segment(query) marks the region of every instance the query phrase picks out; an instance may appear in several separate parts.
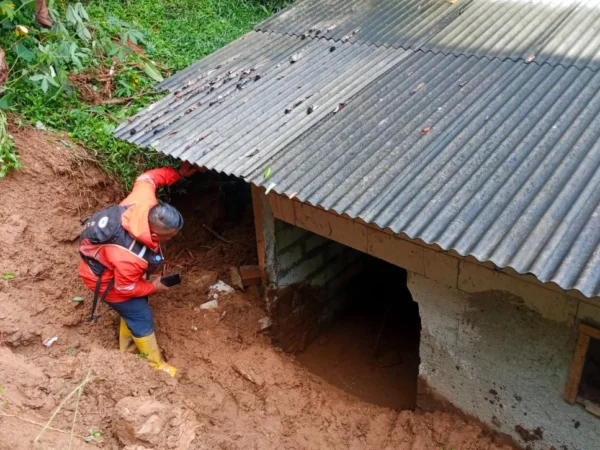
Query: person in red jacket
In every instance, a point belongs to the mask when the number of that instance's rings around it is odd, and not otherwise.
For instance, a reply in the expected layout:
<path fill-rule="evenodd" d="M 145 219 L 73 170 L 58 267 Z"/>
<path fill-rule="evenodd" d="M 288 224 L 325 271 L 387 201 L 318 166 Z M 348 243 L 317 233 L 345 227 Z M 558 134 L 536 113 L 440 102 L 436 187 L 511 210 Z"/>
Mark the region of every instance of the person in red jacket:
<path fill-rule="evenodd" d="M 151 309 L 148 304 L 148 296 L 166 291 L 170 288 L 162 284 L 158 276 L 146 281 L 145 276 L 150 267 L 147 258 L 149 254 L 156 255 L 157 260 L 161 261 L 160 243 L 169 240 L 179 232 L 183 225 L 183 218 L 175 208 L 165 203 L 159 203 L 156 197 L 157 188 L 175 183 L 182 176 L 190 176 L 198 170 L 187 163 L 183 163 L 178 173 L 174 168 L 161 168 L 147 171 L 136 179 L 132 191 L 119 205 L 125 208 L 121 218 L 121 225 L 126 239 L 131 240 L 131 245 L 102 244 L 94 246 L 89 244 L 84 253 L 90 255 L 106 269 L 100 279 L 99 293 L 110 307 L 121 315 L 119 346 L 121 350 L 133 352 L 137 350 L 146 356 L 151 365 L 174 376 L 177 369 L 163 361 L 157 343 Z M 95 291 L 98 279 L 88 264 L 82 260 L 79 271 L 79 275 L 90 290 Z"/>

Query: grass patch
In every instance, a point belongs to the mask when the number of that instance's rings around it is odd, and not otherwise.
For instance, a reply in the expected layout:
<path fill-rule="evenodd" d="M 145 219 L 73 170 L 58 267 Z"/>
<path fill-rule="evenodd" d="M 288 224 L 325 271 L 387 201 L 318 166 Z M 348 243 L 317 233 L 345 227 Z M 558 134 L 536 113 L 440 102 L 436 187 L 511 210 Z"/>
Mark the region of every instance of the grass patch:
<path fill-rule="evenodd" d="M 251 30 L 253 26 L 290 2 L 283 0 L 262 1 L 254 0 L 93 0 L 86 5 L 92 32 L 101 29 L 120 37 L 136 32 L 141 32 L 146 58 L 153 61 L 164 76 L 180 70 Z M 49 87 L 45 93 L 33 82 L 7 83 L 7 91 L 11 99 L 10 110 L 16 112 L 33 124 L 41 123 L 46 129 L 66 130 L 72 139 L 80 142 L 93 153 L 106 169 L 124 182 L 127 189 L 142 170 L 165 163 L 166 157 L 112 138 L 112 134 L 118 124 L 160 97 L 155 94 L 136 96 L 149 91 L 157 78 L 144 69 L 145 62 L 138 57 L 138 64 L 121 64 L 115 79 L 116 84 L 115 97 L 134 97 L 129 102 L 116 105 L 84 103 L 73 89 Z M 0 36 L 0 44 L 6 50 L 9 67 L 15 67 L 20 60 L 7 49 L 15 45 L 5 34 Z M 85 67 L 111 67 L 112 55 L 104 55 L 103 60 L 92 59 L 82 68 L 74 68 L 73 72 L 85 73 Z M 56 0 L 56 8 L 65 7 L 67 3 Z M 22 75 L 10 73 L 13 79 Z"/>

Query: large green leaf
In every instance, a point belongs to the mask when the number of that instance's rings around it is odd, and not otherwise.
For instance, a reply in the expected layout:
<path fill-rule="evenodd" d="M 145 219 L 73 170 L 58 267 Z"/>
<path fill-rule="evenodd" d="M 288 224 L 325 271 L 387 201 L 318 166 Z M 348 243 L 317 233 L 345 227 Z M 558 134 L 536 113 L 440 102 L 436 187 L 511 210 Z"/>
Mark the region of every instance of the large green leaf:
<path fill-rule="evenodd" d="M 164 79 L 155 65 L 149 62 L 144 62 L 142 67 L 144 71 L 149 77 L 158 82 L 160 82 L 164 81 Z"/>
<path fill-rule="evenodd" d="M 35 53 L 34 53 L 23 45 L 19 43 L 14 47 L 16 53 L 18 57 L 28 62 L 32 62 L 35 58 Z"/>
<path fill-rule="evenodd" d="M 15 95 L 13 94 L 6 94 L 0 98 L 0 110 L 9 110 L 11 106 L 12 102 L 13 99 Z"/>

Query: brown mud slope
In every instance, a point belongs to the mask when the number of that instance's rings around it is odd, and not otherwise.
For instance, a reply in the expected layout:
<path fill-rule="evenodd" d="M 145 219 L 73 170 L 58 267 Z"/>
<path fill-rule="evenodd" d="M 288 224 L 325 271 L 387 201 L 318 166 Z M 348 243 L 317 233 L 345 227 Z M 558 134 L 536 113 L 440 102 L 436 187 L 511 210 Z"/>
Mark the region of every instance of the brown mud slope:
<path fill-rule="evenodd" d="M 252 229 L 247 223 L 217 230 L 230 244 L 193 228 L 194 220 L 189 221 L 183 237 L 168 251 L 173 256 L 168 271 L 181 270 L 185 281 L 176 290 L 151 300 L 157 324 L 157 335 L 169 361 L 181 370 L 175 380 L 148 367 L 145 360 L 115 350 L 117 317 L 103 306 L 98 324 L 86 323 L 90 297 L 77 278 L 77 240 L 79 219 L 95 209 L 119 199 L 120 189 L 92 164 L 82 149 L 66 145 L 55 134 L 12 128 L 25 168 L 0 182 L 0 449 L 181 449 L 438 449 L 473 450 L 509 449 L 496 444 L 480 428 L 448 413 L 397 412 L 365 403 L 325 383 L 296 364 L 292 358 L 271 347 L 268 336 L 257 331 L 262 313 L 257 292 L 236 293 L 219 299 L 218 310 L 201 310 L 198 306 L 208 300 L 207 287 L 228 265 L 252 262 Z M 66 401 L 38 442 L 32 442 L 51 415 L 88 374 L 92 377 L 81 392 Z M 59 339 L 48 348 L 42 341 L 55 336 Z M 84 305 L 71 301 L 77 295 L 87 299 Z M 92 429 L 95 437 L 88 445 L 84 441 Z M 195 225 L 209 224 L 204 216 Z M 205 204 L 203 215 L 211 208 Z M 69 443 L 74 422 L 73 441 Z"/>

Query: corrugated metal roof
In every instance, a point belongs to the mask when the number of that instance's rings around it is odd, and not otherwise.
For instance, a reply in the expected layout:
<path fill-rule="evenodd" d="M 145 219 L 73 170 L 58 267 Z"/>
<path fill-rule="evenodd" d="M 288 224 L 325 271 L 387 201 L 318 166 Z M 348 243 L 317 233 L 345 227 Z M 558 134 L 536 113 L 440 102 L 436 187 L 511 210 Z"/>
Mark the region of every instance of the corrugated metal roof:
<path fill-rule="evenodd" d="M 258 171 L 250 180 L 258 184 L 277 183 L 273 190 L 288 195 L 295 193 L 299 200 L 417 238 L 503 267 L 511 267 L 522 273 L 532 273 L 543 281 L 552 281 L 565 289 L 576 289 L 588 296 L 600 295 L 600 188 L 600 74 L 587 69 L 570 68 L 415 52 L 356 96 L 340 114 L 331 115 L 287 148 L 270 164 L 272 175 L 266 183 Z"/>
<path fill-rule="evenodd" d="M 290 7 L 259 25 L 258 29 L 300 36 L 304 34 L 342 41 L 355 42 L 407 49 L 416 49 L 438 53 L 518 60 L 522 59 L 554 65 L 589 67 L 597 70 L 600 66 L 600 3 L 596 0 L 458 0 L 452 3 L 447 0 L 299 0 Z"/>
<path fill-rule="evenodd" d="M 273 190 L 374 225 L 505 267 L 510 267 L 591 297 L 600 295 L 600 142 L 600 75 L 595 70 L 595 37 L 587 42 L 581 37 L 596 30 L 596 15 L 589 13 L 578 32 L 559 43 L 555 18 L 563 25 L 586 10 L 587 1 L 578 3 L 568 15 L 559 8 L 549 14 L 524 14 L 522 7 L 508 11 L 504 1 L 482 23 L 475 12 L 482 0 L 462 1 L 474 15 L 444 16 L 432 27 L 434 20 L 403 22 L 408 16 L 393 9 L 407 4 L 448 11 L 449 6 L 438 1 L 387 3 L 387 10 L 372 17 L 364 12 L 366 2 L 323 2 L 323 21 L 340 14 L 351 18 L 330 31 L 346 37 L 356 21 L 365 24 L 362 44 L 255 31 L 162 83 L 162 87 L 171 91 L 165 98 L 139 113 L 118 129 L 115 136 L 219 171 L 240 176 L 259 185 L 275 185 Z M 503 53 L 502 58 L 484 58 L 369 45 L 405 29 L 407 37 L 425 33 L 429 39 L 465 17 L 474 19 L 444 37 L 450 47 L 464 38 L 464 49 L 477 49 L 479 44 L 464 30 L 481 30 L 481 41 Z M 529 45 L 547 45 L 556 42 L 546 65 L 538 52 L 534 64 L 509 59 Z M 511 16 L 517 16 L 524 27 L 522 36 L 513 35 Z M 263 171 L 270 167 L 271 178 L 264 182 Z M 556 50 L 561 47 L 578 50 L 575 54 Z M 564 1 L 544 0 L 563 7 Z M 563 66 L 567 58 L 578 66 Z M 505 28 L 506 41 L 497 40 Z M 286 19 L 285 13 L 271 23 Z M 295 7 L 311 4 L 306 0 Z M 414 18 L 423 13 L 417 8 Z"/>
<path fill-rule="evenodd" d="M 330 42 L 254 32 L 164 82 L 162 87 L 173 92 L 133 117 L 116 131 L 115 136 L 145 147 L 152 147 L 164 153 L 230 174 L 245 176 L 271 158 L 280 150 L 329 114 L 337 105 L 346 101 L 410 53 L 402 50 L 381 48 L 377 49 L 364 45 L 346 45 L 334 47 Z"/>

